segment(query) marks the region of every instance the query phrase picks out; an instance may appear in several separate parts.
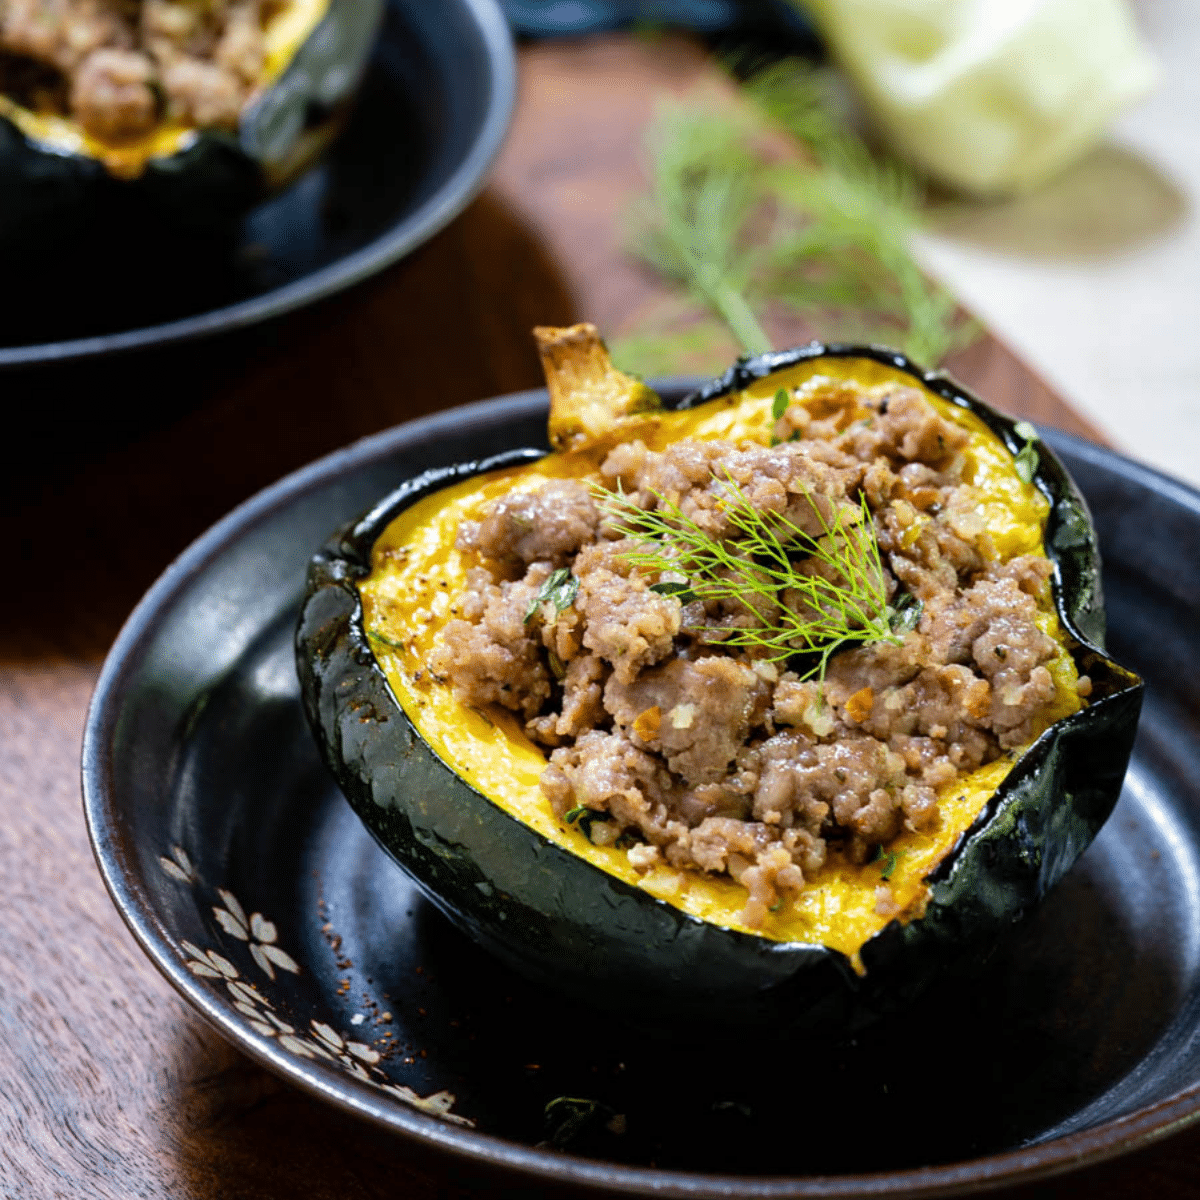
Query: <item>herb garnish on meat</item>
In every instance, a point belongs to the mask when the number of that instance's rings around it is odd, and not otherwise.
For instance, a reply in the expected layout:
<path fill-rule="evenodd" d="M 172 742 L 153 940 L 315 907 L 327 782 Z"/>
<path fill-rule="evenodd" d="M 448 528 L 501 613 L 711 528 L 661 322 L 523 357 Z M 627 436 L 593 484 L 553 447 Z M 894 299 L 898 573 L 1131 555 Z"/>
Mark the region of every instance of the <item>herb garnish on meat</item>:
<path fill-rule="evenodd" d="M 562 612 L 573 604 L 579 588 L 579 581 L 567 568 L 561 568 L 554 571 L 547 578 L 529 606 L 524 618 L 526 625 L 530 621 L 543 603 L 552 603 L 557 614 Z"/>
<path fill-rule="evenodd" d="M 650 587 L 664 594 L 679 594 L 681 601 L 737 601 L 753 614 L 757 623 L 750 628 L 700 623 L 691 626 L 725 645 L 758 649 L 769 662 L 801 654 L 818 655 L 818 661 L 801 678 L 824 677 L 829 658 L 846 645 L 888 641 L 898 645 L 915 622 L 912 597 L 902 609 L 890 607 L 872 517 L 864 497 L 858 507 L 842 507 L 829 517 L 811 495 L 806 496 L 822 532 L 811 536 L 781 513 L 756 509 L 732 477 L 718 480 L 723 493 L 722 511 L 735 532 L 722 540 L 703 529 L 670 500 L 655 493 L 656 509 L 643 509 L 620 492 L 597 491 L 614 531 L 638 544 L 624 556 L 635 567 L 669 577 Z"/>

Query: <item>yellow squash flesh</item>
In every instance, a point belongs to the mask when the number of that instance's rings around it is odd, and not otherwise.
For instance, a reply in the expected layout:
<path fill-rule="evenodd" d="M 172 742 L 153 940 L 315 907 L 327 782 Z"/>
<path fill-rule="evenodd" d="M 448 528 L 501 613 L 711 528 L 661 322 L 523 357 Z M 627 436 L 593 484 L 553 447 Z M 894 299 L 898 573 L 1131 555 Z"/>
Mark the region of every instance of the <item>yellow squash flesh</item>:
<path fill-rule="evenodd" d="M 538 782 L 547 761 L 545 751 L 526 736 L 520 722 L 504 709 L 471 710 L 456 701 L 449 687 L 433 680 L 426 665 L 441 627 L 454 616 L 453 597 L 462 589 L 470 562 L 453 546 L 460 521 L 478 518 L 486 503 L 511 490 L 533 490 L 551 478 L 580 477 L 596 471 L 609 446 L 552 454 L 530 465 L 474 478 L 426 497 L 402 513 L 375 544 L 371 575 L 360 585 L 366 629 L 396 697 L 426 743 L 454 771 L 523 824 L 608 873 L 710 923 L 772 939 L 830 946 L 857 961 L 860 948 L 893 918 L 876 912 L 876 891 L 884 872 L 902 921 L 921 915 L 928 895 L 925 879 L 973 822 L 1022 752 L 1017 750 L 944 788 L 939 797 L 942 824 L 934 833 L 904 832 L 886 847 L 890 857 L 857 867 L 834 851 L 795 899 L 786 899 L 758 930 L 739 923 L 746 890 L 727 878 L 661 867 L 642 876 L 630 866 L 624 849 L 594 845 L 582 831 L 555 816 Z M 646 414 L 629 433 L 656 450 L 684 437 L 767 443 L 772 425 L 771 405 L 778 388 L 794 388 L 819 375 L 868 387 L 888 383 L 913 386 L 913 377 L 869 359 L 820 359 L 780 371 L 743 392 L 686 411 Z M 1000 562 L 1025 553 L 1043 553 L 1043 532 L 1049 503 L 1037 489 L 1019 479 L 1010 452 L 977 416 L 925 392 L 940 413 L 969 431 L 965 479 L 981 493 L 979 508 Z M 1037 622 L 1061 647 L 1048 666 L 1058 687 L 1045 726 L 1081 708 L 1077 671 L 1055 612 L 1047 606 Z"/>

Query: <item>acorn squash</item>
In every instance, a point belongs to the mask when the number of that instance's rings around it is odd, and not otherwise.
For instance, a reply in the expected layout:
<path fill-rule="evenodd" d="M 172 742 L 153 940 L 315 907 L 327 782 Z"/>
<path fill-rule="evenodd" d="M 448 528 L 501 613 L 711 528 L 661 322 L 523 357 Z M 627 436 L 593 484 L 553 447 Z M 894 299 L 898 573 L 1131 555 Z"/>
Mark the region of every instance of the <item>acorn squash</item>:
<path fill-rule="evenodd" d="M 762 1019 L 843 1024 L 904 1004 L 947 963 L 970 961 L 1041 900 L 1089 844 L 1116 802 L 1131 750 L 1141 699 L 1141 680 L 1106 657 L 1097 545 L 1085 504 L 1059 462 L 1027 427 L 1002 416 L 942 374 L 926 372 L 897 353 L 874 347 L 817 344 L 745 360 L 668 411 L 655 412 L 642 384 L 602 364 L 582 368 L 583 421 L 552 359 L 564 331 L 539 331 L 552 392 L 551 440 L 566 452 L 514 447 L 491 459 L 431 471 L 405 482 L 362 519 L 335 535 L 312 562 L 295 646 L 305 708 L 325 760 L 351 803 L 380 843 L 454 923 L 526 976 L 586 1000 L 658 1020 Z M 459 519 L 482 501 L 534 479 L 580 475 L 614 437 L 639 436 L 654 448 L 680 437 L 768 437 L 774 395 L 819 375 L 863 384 L 900 383 L 921 388 L 942 415 L 964 427 L 984 517 L 1001 557 L 1043 550 L 1052 562 L 1053 610 L 1038 620 L 1060 646 L 1050 668 L 1058 690 L 1035 740 L 957 780 L 939 797 L 940 823 L 932 833 L 908 829 L 889 845 L 886 862 L 855 862 L 835 854 L 797 899 L 752 928 L 740 917 L 745 891 L 727 877 L 655 869 L 640 875 L 616 846 L 594 844 L 586 829 L 555 814 L 537 787 L 545 756 L 506 710 L 467 709 L 427 674 L 426 657 L 462 564 L 452 546 Z M 887 879 L 896 902 L 881 912 L 873 900 L 881 878 Z M 1081 702 L 1074 683 L 1086 671 L 1091 694 Z"/>
<path fill-rule="evenodd" d="M 42 103 L 26 94 L 0 94 L 0 228 L 5 240 L 20 246 L 31 236 L 62 236 L 80 222 L 95 224 L 96 213 L 119 215 L 133 205 L 135 222 L 149 215 L 183 224 L 214 225 L 234 217 L 287 183 L 319 156 L 337 131 L 366 64 L 385 8 L 385 0 L 283 0 L 269 12 L 263 31 L 264 54 L 261 79 L 243 107 L 237 129 L 196 128 L 165 115 L 151 128 L 130 138 L 89 133 L 58 104 Z M 37 98 L 55 89 L 24 88 Z M 0 55 L 0 62 L 22 64 L 11 55 Z"/>

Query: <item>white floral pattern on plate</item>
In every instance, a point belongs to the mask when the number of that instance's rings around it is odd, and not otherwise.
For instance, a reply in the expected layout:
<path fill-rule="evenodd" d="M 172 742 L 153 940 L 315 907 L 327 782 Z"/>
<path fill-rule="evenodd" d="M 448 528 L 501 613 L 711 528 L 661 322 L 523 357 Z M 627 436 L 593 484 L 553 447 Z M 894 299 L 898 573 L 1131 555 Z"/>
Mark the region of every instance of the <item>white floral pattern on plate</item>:
<path fill-rule="evenodd" d="M 344 1072 L 391 1095 L 414 1108 L 458 1124 L 472 1126 L 474 1122 L 451 1111 L 457 1099 L 446 1089 L 423 1097 L 409 1087 L 393 1082 L 380 1065 L 382 1054 L 367 1043 L 347 1037 L 326 1022 L 310 1019 L 308 1030 L 300 1030 L 277 1014 L 274 1002 L 242 974 L 237 965 L 221 952 L 181 939 L 186 965 L 194 975 L 223 983 L 239 1013 L 255 1033 L 276 1043 L 297 1057 L 323 1060 L 339 1066 Z M 302 966 L 277 944 L 277 927 L 258 911 L 247 916 L 245 908 L 227 888 L 216 889 L 222 904 L 211 906 L 214 917 L 226 935 L 247 946 L 251 959 L 271 983 L 276 980 L 276 968 L 299 975 Z M 172 845 L 170 857 L 160 856 L 159 861 L 166 875 L 179 882 L 194 885 L 201 881 L 190 859 L 182 847 Z M 351 1024 L 362 1024 L 357 1014 Z"/>
<path fill-rule="evenodd" d="M 225 907 L 213 906 L 213 912 L 218 922 L 225 931 L 239 940 L 248 943 L 252 958 L 269 979 L 275 980 L 275 965 L 294 974 L 300 973 L 300 967 L 292 957 L 276 945 L 277 933 L 275 925 L 256 912 L 247 917 L 243 908 L 235 896 L 226 889 L 217 889 Z"/>
<path fill-rule="evenodd" d="M 158 861 L 166 873 L 173 878 L 181 882 L 190 883 L 195 879 L 195 871 L 185 851 L 179 845 L 173 845 L 171 849 L 171 857 L 160 856 Z"/>

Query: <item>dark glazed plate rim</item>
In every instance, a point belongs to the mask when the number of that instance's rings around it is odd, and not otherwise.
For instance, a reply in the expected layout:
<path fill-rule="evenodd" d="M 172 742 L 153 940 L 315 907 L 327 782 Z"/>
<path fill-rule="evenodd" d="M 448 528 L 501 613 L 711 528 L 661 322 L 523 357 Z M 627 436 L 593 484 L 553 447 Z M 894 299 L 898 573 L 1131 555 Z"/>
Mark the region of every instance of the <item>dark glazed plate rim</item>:
<path fill-rule="evenodd" d="M 471 423 L 513 420 L 547 403 L 546 393 L 538 389 L 468 405 L 388 430 L 301 468 L 242 504 L 191 545 L 160 577 L 127 620 L 101 670 L 85 727 L 82 758 L 83 801 L 89 835 L 103 880 L 119 912 L 143 950 L 180 995 L 223 1036 L 263 1065 L 334 1106 L 457 1158 L 540 1182 L 622 1193 L 685 1197 L 754 1197 L 945 1196 L 1028 1182 L 1106 1160 L 1163 1138 L 1200 1118 L 1200 1084 L 1131 1113 L 1052 1141 L 951 1164 L 860 1175 L 769 1177 L 694 1173 L 610 1164 L 530 1147 L 450 1124 L 374 1094 L 323 1064 L 301 1060 L 249 1035 L 227 1005 L 217 1001 L 188 970 L 138 878 L 128 841 L 131 825 L 112 786 L 112 743 L 138 663 L 179 596 L 230 549 L 266 520 L 317 490 L 405 447 L 427 443 Z M 1064 433 L 1045 431 L 1047 444 L 1104 471 L 1171 498 L 1200 521 L 1200 493 L 1150 468 Z M 683 381 L 659 381 L 664 390 L 683 390 Z"/>
<path fill-rule="evenodd" d="M 486 51 L 491 76 L 485 114 L 474 133 L 470 147 L 440 188 L 396 224 L 365 245 L 301 277 L 246 300 L 160 324 L 120 332 L 22 346 L 0 347 L 0 369 L 90 358 L 189 341 L 258 324 L 324 299 L 372 276 L 411 252 L 451 222 L 474 198 L 501 147 L 510 122 L 516 95 L 516 62 L 511 33 L 497 0 L 454 0 L 473 20 Z"/>

